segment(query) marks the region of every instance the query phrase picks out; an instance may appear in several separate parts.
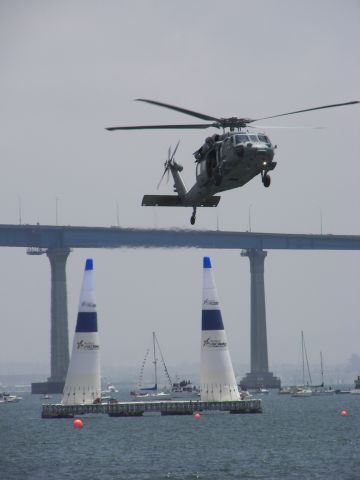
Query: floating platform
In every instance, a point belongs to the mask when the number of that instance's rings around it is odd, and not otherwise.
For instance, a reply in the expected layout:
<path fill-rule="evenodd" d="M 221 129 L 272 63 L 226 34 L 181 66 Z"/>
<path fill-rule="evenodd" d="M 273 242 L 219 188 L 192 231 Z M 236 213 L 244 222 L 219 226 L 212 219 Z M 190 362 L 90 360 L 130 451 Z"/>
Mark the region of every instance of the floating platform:
<path fill-rule="evenodd" d="M 215 411 L 228 412 L 232 414 L 262 413 L 262 404 L 260 399 L 251 399 L 247 400 L 242 400 L 217 402 L 209 401 L 204 402 L 200 401 L 177 401 L 173 400 L 165 401 L 125 402 L 102 404 L 69 405 L 55 404 L 44 404 L 42 407 L 42 418 L 72 418 L 76 416 L 88 414 L 107 414 L 112 417 L 138 417 L 144 414 L 156 412 L 162 415 L 191 415 L 196 412 L 211 411 Z"/>

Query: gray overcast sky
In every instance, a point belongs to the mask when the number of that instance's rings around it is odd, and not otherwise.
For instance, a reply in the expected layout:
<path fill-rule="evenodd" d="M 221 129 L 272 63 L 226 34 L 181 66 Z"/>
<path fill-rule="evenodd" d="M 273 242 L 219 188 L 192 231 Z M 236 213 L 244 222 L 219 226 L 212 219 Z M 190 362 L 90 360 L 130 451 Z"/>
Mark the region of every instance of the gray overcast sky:
<path fill-rule="evenodd" d="M 193 152 L 201 145 L 208 131 L 164 131 L 106 132 L 103 127 L 139 123 L 188 122 L 191 118 L 172 111 L 132 101 L 139 97 L 154 99 L 216 116 L 265 116 L 326 104 L 359 100 L 360 70 L 358 52 L 360 41 L 360 1 L 192 1 L 35 1 L 0 0 L 0 152 L 1 156 L 0 223 L 19 223 L 19 204 L 23 223 L 55 224 L 57 197 L 59 225 L 116 226 L 116 204 L 121 226 L 152 227 L 189 227 L 190 209 L 156 209 L 140 207 L 143 193 L 155 193 L 169 146 L 182 139 L 176 159 L 184 165 L 184 180 L 190 187 L 195 177 Z M 69 337 L 72 341 L 85 258 L 94 257 L 103 366 L 139 366 L 155 329 L 169 365 L 198 364 L 201 309 L 202 255 L 211 254 L 233 360 L 237 364 L 249 363 L 249 262 L 236 251 L 75 250 L 68 260 Z M 264 189 L 258 177 L 242 188 L 224 194 L 218 208 L 198 211 L 197 229 L 249 230 L 249 211 L 253 231 L 319 233 L 321 226 L 326 234 L 359 234 L 359 127 L 360 107 L 355 105 L 266 121 L 266 125 L 323 126 L 324 130 L 266 130 L 278 150 L 270 189 Z M 304 330 L 310 356 L 316 364 L 321 349 L 327 363 L 345 362 L 352 353 L 359 353 L 359 252 L 276 252 L 269 252 L 265 266 L 269 355 L 270 365 L 281 362 L 297 363 L 300 346 L 300 330 Z M 12 363 L 49 365 L 50 268 L 46 257 L 28 257 L 23 249 L 0 249 L 1 308 L 0 372 L 4 373 Z M 169 193 L 172 187 L 164 182 L 159 193 Z"/>

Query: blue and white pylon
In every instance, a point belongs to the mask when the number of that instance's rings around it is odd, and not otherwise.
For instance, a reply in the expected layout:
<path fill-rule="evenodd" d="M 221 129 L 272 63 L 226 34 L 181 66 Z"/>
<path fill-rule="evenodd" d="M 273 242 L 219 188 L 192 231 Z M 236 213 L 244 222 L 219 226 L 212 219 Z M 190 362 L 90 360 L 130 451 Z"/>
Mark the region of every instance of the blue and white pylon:
<path fill-rule="evenodd" d="M 201 362 L 200 387 L 201 401 L 227 401 L 240 399 L 238 388 L 232 364 L 225 330 L 224 329 L 217 291 L 209 257 L 203 257 L 203 294 L 202 317 L 201 352 Z"/>
<path fill-rule="evenodd" d="M 100 400 L 101 396 L 100 364 L 99 345 L 99 340 L 97 324 L 97 316 L 94 283 L 93 264 L 93 259 L 87 259 L 86 262 L 80 297 L 76 328 L 74 337 L 71 357 L 67 374 L 63 393 L 62 404 L 67 405 L 90 404 Z"/>

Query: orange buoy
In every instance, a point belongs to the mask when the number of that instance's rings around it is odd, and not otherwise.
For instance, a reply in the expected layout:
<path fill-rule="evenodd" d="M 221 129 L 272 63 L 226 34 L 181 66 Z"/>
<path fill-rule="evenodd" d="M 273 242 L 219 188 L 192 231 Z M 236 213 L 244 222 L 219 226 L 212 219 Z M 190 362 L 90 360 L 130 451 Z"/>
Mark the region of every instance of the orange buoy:
<path fill-rule="evenodd" d="M 345 417 L 346 415 L 347 417 L 347 411 L 346 410 L 342 410 L 341 412 L 341 416 Z"/>
<path fill-rule="evenodd" d="M 197 413 L 194 414 L 194 418 L 198 420 L 201 418 L 201 414 L 197 412 Z"/>
<path fill-rule="evenodd" d="M 73 422 L 73 424 L 74 428 L 78 429 L 82 429 L 83 427 L 83 421 L 80 419 L 75 419 Z"/>

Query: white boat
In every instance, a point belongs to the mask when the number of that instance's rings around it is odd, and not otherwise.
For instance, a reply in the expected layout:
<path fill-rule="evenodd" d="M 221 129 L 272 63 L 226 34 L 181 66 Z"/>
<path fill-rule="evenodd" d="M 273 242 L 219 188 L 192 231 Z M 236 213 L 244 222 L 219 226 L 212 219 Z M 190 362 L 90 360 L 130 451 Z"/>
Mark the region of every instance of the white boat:
<path fill-rule="evenodd" d="M 107 387 L 107 391 L 111 393 L 118 393 L 118 391 L 115 387 L 115 386 L 111 384 L 112 385 L 108 385 Z"/>
<path fill-rule="evenodd" d="M 109 394 L 118 393 L 118 391 L 115 387 L 114 385 L 107 385 L 105 391 L 104 389 L 101 393 L 102 396 L 105 396 Z"/>
<path fill-rule="evenodd" d="M 140 371 L 138 382 L 134 390 L 130 392 L 131 396 L 137 399 L 142 399 L 144 400 L 158 398 L 171 398 L 171 394 L 170 391 L 166 391 L 158 390 L 158 386 L 157 367 L 158 360 L 156 354 L 156 350 L 158 350 L 160 354 L 165 373 L 167 377 L 171 391 L 172 384 L 171 379 L 166 366 L 164 360 L 158 341 L 156 337 L 155 332 L 153 332 L 153 354 L 154 376 L 154 386 L 150 387 L 143 387 L 143 374 L 144 370 L 150 350 L 147 349 Z"/>
<path fill-rule="evenodd" d="M 53 397 L 49 394 L 43 394 L 41 397 L 41 399 L 50 399 Z"/>
<path fill-rule="evenodd" d="M 173 383 L 172 385 L 171 392 L 171 397 L 175 399 L 185 399 L 196 398 L 200 396 L 200 392 L 198 388 L 189 381 L 191 380 L 181 380 L 183 381 L 178 381 Z"/>
<path fill-rule="evenodd" d="M 23 399 L 21 398 L 23 397 L 19 397 L 16 395 L 12 395 L 8 393 L 4 392 L 2 393 L 0 393 L 0 403 L 16 403 Z"/>
<path fill-rule="evenodd" d="M 278 394 L 285 395 L 289 395 L 296 392 L 296 387 L 288 386 L 284 386 L 279 389 Z"/>
<path fill-rule="evenodd" d="M 327 388 L 323 387 L 317 387 L 319 388 L 315 388 L 312 390 L 314 396 L 333 395 L 335 394 L 335 389 L 334 389 L 331 387 Z"/>
<path fill-rule="evenodd" d="M 268 389 L 259 387 L 260 388 L 250 389 L 249 388 L 249 392 L 252 394 L 257 394 L 255 395 L 264 394 L 268 394 L 271 392 Z"/>
<path fill-rule="evenodd" d="M 132 397 L 138 400 L 154 400 L 169 399 L 173 398 L 170 392 L 160 391 L 149 391 L 143 390 L 145 391 L 132 391 L 131 394 Z"/>
<path fill-rule="evenodd" d="M 291 394 L 292 397 L 307 397 L 312 396 L 313 392 L 311 388 L 307 385 L 305 385 L 305 360 L 306 358 L 307 369 L 309 380 L 311 386 L 312 380 L 311 382 L 311 377 L 308 359 L 305 344 L 303 331 L 301 331 L 301 336 L 302 358 L 302 367 L 303 385 L 296 387 L 296 390 L 292 393 Z"/>
<path fill-rule="evenodd" d="M 265 388 L 260 388 L 257 393 L 264 394 L 269 394 L 270 392 L 270 390 Z"/>
<path fill-rule="evenodd" d="M 290 395 L 293 397 L 308 397 L 313 395 L 313 391 L 309 388 L 303 387 L 305 388 L 300 388 L 295 391 L 295 392 Z"/>
<path fill-rule="evenodd" d="M 103 395 L 103 393 L 102 391 L 101 398 L 99 399 L 95 402 L 93 403 L 99 403 L 104 405 L 108 404 L 112 404 L 119 403 L 118 399 L 115 398 L 111 396 L 107 395 Z"/>
<path fill-rule="evenodd" d="M 239 388 L 240 399 L 243 400 L 247 400 L 253 397 L 252 393 L 251 393 L 247 390 L 243 390 Z"/>

